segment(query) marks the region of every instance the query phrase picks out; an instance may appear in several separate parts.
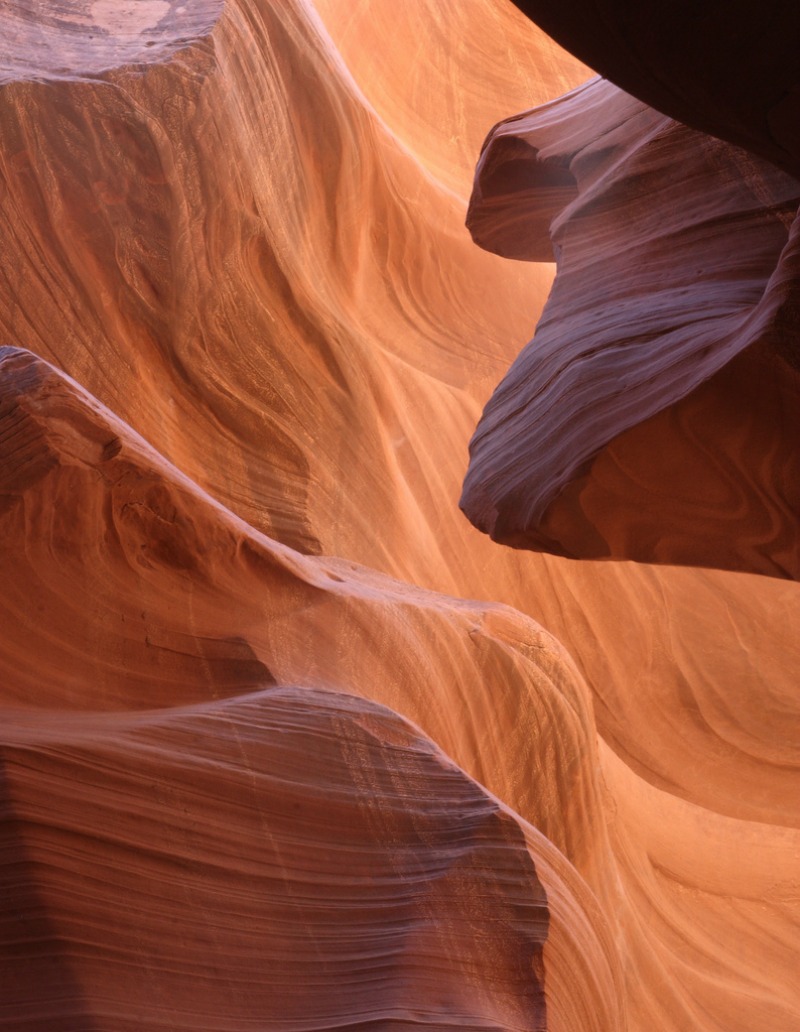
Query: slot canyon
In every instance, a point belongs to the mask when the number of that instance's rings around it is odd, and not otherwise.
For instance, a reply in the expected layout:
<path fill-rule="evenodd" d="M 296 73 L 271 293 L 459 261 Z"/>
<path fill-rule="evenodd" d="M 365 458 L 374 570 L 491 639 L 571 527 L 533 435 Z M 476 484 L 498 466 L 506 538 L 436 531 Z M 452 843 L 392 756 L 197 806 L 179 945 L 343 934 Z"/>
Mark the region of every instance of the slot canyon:
<path fill-rule="evenodd" d="M 800 139 L 800 7 L 782 2 L 573 0 L 5 0 L 0 9 L 0 1028 L 9 1032 L 795 1032 L 800 1025 Z"/>

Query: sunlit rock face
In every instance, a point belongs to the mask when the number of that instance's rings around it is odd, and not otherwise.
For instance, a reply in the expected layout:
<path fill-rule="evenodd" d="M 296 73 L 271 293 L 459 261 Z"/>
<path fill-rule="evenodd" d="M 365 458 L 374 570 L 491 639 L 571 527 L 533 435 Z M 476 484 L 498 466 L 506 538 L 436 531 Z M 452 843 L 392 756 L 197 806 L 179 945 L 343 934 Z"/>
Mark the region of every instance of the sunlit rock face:
<path fill-rule="evenodd" d="M 498 255 L 541 261 L 549 249 L 559 263 L 555 284 L 534 336 L 491 399 L 471 444 L 471 464 L 461 505 L 475 524 L 501 542 L 574 556 L 702 565 L 795 578 L 800 574 L 800 367 L 796 345 L 800 329 L 797 307 L 800 181 L 736 147 L 683 127 L 597 79 L 547 106 L 500 123 L 490 134 L 479 164 L 468 219 L 475 240 Z"/>
<path fill-rule="evenodd" d="M 476 1028 L 547 1028 L 543 947 L 551 934 L 565 966 L 546 979 L 551 1009 L 577 1008 L 586 1027 L 603 1029 L 621 1009 L 607 923 L 579 872 L 561 858 L 560 848 L 591 870 L 610 862 L 601 815 L 593 726 L 585 684 L 557 642 L 517 611 L 423 592 L 347 561 L 304 556 L 258 533 L 203 492 L 74 382 L 27 351 L 0 350 L 3 560 L 8 582 L 2 598 L 3 806 L 13 832 L 5 853 L 3 912 L 9 963 L 5 968 L 4 1020 L 71 1028 L 83 1021 L 113 1028 L 160 1028 L 167 1010 L 174 1027 L 195 1028 L 200 1010 L 211 1028 L 228 1028 L 232 1013 L 243 1027 L 393 1022 Z M 592 966 L 577 1002 L 568 971 L 582 962 Z"/>
<path fill-rule="evenodd" d="M 384 120 L 394 113 L 383 96 L 369 97 L 378 71 L 365 68 L 363 86 L 354 79 L 313 7 L 291 3 L 178 5 L 153 25 L 103 27 L 92 3 L 72 7 L 63 66 L 49 74 L 38 46 L 27 47 L 38 64 L 17 69 L 0 94 L 0 115 L 4 129 L 0 326 L 7 342 L 23 344 L 64 368 L 202 486 L 252 524 L 302 551 L 340 554 L 356 540 L 364 557 L 412 578 L 415 564 L 402 561 L 423 524 L 431 525 L 427 556 L 450 549 L 462 517 L 406 483 L 448 478 L 409 411 L 412 404 L 449 414 L 439 429 L 453 455 L 450 491 L 457 498 L 465 444 L 508 342 L 530 333 L 530 305 L 540 304 L 550 284 L 550 269 L 523 270 L 509 278 L 501 263 L 473 247 L 462 223 L 472 164 L 487 126 L 503 111 L 497 96 L 548 98 L 550 91 L 526 56 L 553 47 L 512 7 L 488 4 L 465 22 L 474 40 L 486 29 L 494 44 L 482 78 L 465 51 L 452 53 L 444 33 L 429 44 L 435 63 L 401 54 L 390 92 L 403 96 L 410 62 L 429 96 L 454 76 L 464 89 L 428 103 L 421 126 L 417 107 L 396 111 L 394 127 Z M 63 31 L 34 4 L 5 5 L 1 17 L 31 34 Z M 358 52 L 374 53 L 385 27 L 369 17 L 362 28 L 339 27 Z M 450 152 L 436 141 L 458 136 L 452 170 L 440 172 L 416 153 L 420 136 L 433 154 Z M 559 93 L 586 73 L 566 56 L 557 79 Z M 106 68 L 119 47 L 135 50 L 135 64 Z M 406 31 L 417 40 L 432 13 L 420 8 Z M 483 93 L 473 112 L 464 98 Z M 524 310 L 514 302 L 521 290 L 529 300 Z M 353 489 L 343 489 L 342 475 L 353 475 Z"/>
<path fill-rule="evenodd" d="M 549 243 L 535 262 L 508 262 L 475 246 L 464 226 L 475 162 L 491 124 L 574 89 L 591 75 L 506 2 L 231 0 L 221 3 L 17 3 L 2 7 L 0 327 L 0 791 L 7 832 L 0 855 L 0 1024 L 11 1031 L 448 1029 L 576 1032 L 794 1029 L 799 1006 L 795 979 L 797 815 L 796 585 L 789 580 L 713 570 L 573 561 L 497 547 L 458 512 L 469 437 L 491 392 L 535 327 L 553 280 Z M 553 167 L 548 183 L 566 204 L 572 181 Z"/>

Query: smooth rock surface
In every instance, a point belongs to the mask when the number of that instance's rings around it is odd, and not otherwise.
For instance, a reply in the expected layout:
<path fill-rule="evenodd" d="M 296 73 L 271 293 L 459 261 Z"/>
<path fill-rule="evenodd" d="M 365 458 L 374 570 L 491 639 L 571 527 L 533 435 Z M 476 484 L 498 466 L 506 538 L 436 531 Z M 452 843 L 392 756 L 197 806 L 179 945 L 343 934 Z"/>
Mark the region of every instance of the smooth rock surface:
<path fill-rule="evenodd" d="M 557 642 L 515 610 L 435 596 L 344 561 L 302 556 L 256 532 L 205 494 L 78 386 L 28 351 L 0 349 L 0 513 L 7 588 L 2 597 L 4 808 L 16 836 L 7 843 L 3 922 L 7 929 L 3 1021 L 71 1028 L 83 1020 L 114 1028 L 161 1027 L 166 1013 L 177 1027 L 227 1028 L 233 999 L 240 1027 L 315 1028 L 331 1021 L 420 1021 L 434 1027 L 545 1028 L 542 949 L 551 922 L 565 968 L 546 982 L 551 1017 L 576 1007 L 587 1027 L 602 1029 L 620 1013 L 618 960 L 609 945 L 607 924 L 582 876 L 559 855 L 555 842 L 600 885 L 611 861 L 602 823 L 592 722 L 586 686 Z M 572 962 L 592 969 L 578 999 L 567 975 Z M 431 743 L 431 737 L 493 793 L 492 798 Z M 47 970 L 59 973 L 45 999 L 34 989 Z M 84 901 L 81 877 L 105 886 Z M 161 886 L 131 903 L 138 882 Z M 192 929 L 198 921 L 209 930 L 202 950 Z M 335 903 L 343 881 L 354 895 Z M 392 711 L 408 714 L 423 730 L 411 727 Z"/>
<path fill-rule="evenodd" d="M 795 976 L 797 815 L 796 583 L 723 571 L 567 560 L 499 548 L 467 524 L 457 507 L 470 433 L 492 389 L 533 329 L 553 279 L 551 265 L 509 263 L 474 246 L 463 226 L 476 151 L 491 124 L 576 86 L 590 74 L 504 2 L 226 0 L 225 4 L 45 5 L 20 0 L 2 8 L 6 77 L 0 91 L 4 145 L 0 154 L 0 486 L 0 749 L 3 758 L 0 1025 L 10 1030 L 430 1028 L 749 1032 L 754 1026 L 794 1032 L 799 1006 Z M 54 61 L 35 39 L 64 41 Z"/>
<path fill-rule="evenodd" d="M 4 946 L 14 957 L 5 967 L 1 1016 L 7 1026 L 161 1029 L 167 1016 L 170 1028 L 301 1029 L 359 1025 L 541 1029 L 545 1027 L 541 953 L 549 922 L 545 898 L 520 824 L 415 729 L 381 706 L 337 693 L 285 687 L 180 707 L 129 713 L 68 715 L 57 721 L 28 713 L 10 721 L 3 732 L 3 793 L 14 831 L 5 842 L 4 891 L 28 912 L 2 913 Z"/>
<path fill-rule="evenodd" d="M 558 101 L 495 126 L 481 157 L 467 221 L 478 244 L 509 257 L 541 261 L 549 247 L 559 263 L 555 284 L 534 336 L 490 400 L 473 440 L 462 505 L 472 522 L 500 542 L 573 556 L 709 566 L 795 578 L 800 574 L 800 459 L 800 367 L 793 346 L 800 327 L 797 309 L 800 182 L 736 148 L 681 126 L 597 79 Z"/>

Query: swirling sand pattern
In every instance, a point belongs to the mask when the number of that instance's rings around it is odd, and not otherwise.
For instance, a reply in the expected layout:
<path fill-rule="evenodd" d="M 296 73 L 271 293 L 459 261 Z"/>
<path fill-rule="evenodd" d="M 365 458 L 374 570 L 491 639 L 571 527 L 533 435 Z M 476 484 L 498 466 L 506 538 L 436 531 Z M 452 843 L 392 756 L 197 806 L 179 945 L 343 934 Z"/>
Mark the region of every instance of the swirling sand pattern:
<path fill-rule="evenodd" d="M 0 669 L 4 807 L 1 1023 L 7 1029 L 248 1028 L 547 1028 L 555 1032 L 795 1029 L 798 1006 L 791 941 L 799 923 L 791 869 L 797 822 L 796 584 L 714 571 L 584 563 L 498 549 L 456 512 L 468 437 L 492 387 L 530 331 L 553 278 L 550 266 L 507 263 L 474 247 L 462 225 L 475 150 L 491 122 L 578 84 L 588 73 L 504 3 L 230 1 L 194 25 L 174 3 L 145 59 L 92 62 L 77 19 L 72 66 L 20 53 L 0 93 L 4 142 L 0 159 L 0 322 L 8 345 L 0 358 Z M 1 12 L 47 32 L 40 4 L 17 2 Z M 309 820 L 285 819 L 296 800 Z M 282 921 L 290 902 L 303 927 Z"/>
<path fill-rule="evenodd" d="M 431 595 L 345 562 L 301 556 L 257 533 L 202 492 L 72 381 L 26 351 L 0 350 L 3 562 L 9 581 L 1 602 L 6 811 L 17 836 L 8 844 L 6 911 L 10 953 L 27 973 L 24 980 L 9 966 L 6 1022 L 27 1014 L 35 1027 L 70 1027 L 82 1018 L 115 1028 L 158 1027 L 166 1014 L 177 1027 L 196 1027 L 200 999 L 210 1028 L 225 1028 L 232 999 L 247 995 L 234 1009 L 241 1027 L 306 1028 L 385 1021 L 443 1027 L 533 1029 L 545 1028 L 542 951 L 550 921 L 567 965 L 585 952 L 587 934 L 601 969 L 600 990 L 570 1003 L 600 1032 L 619 1010 L 617 964 L 604 920 L 579 874 L 516 813 L 527 813 L 546 836 L 587 867 L 603 871 L 604 842 L 588 692 L 556 641 L 514 611 Z M 345 882 L 371 912 L 335 912 L 338 882 Z M 52 997 L 31 999 L 32 986 L 49 965 L 58 969 Z M 125 879 L 158 881 L 160 891 L 131 904 Z M 556 976 L 546 992 L 556 1014 L 575 990 Z M 257 856 L 268 870 L 280 861 L 284 874 L 264 896 Z M 28 947 L 18 901 L 42 916 Z M 494 793 L 492 797 L 425 738 L 424 730 Z M 550 909 L 533 869 L 538 860 L 558 899 Z M 82 904 L 80 878 L 100 881 L 104 888 Z M 445 908 L 462 908 L 449 924 L 437 911 L 438 882 Z M 292 823 L 292 801 L 305 797 L 305 824 Z M 420 719 L 421 732 L 370 699 Z M 212 930 L 195 943 L 197 921 Z M 295 910 L 302 929 L 285 928 Z M 460 788 L 435 787 L 433 775 Z M 267 818 L 282 811 L 278 831 Z M 89 944 L 80 929 L 95 928 Z"/>

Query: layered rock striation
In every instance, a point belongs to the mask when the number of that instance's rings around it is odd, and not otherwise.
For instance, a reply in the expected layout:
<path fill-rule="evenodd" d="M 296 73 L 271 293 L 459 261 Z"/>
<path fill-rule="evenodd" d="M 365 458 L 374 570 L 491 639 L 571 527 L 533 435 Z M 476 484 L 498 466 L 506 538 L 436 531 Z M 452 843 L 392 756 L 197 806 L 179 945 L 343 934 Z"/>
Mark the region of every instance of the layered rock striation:
<path fill-rule="evenodd" d="M 0 866 L 0 1026 L 33 1030 L 417 1028 L 570 1032 L 794 1029 L 799 1007 L 795 982 L 797 813 L 796 585 L 787 579 L 697 568 L 574 561 L 499 548 L 465 522 L 457 507 L 469 435 L 491 390 L 533 328 L 553 279 L 547 241 L 535 263 L 510 263 L 475 247 L 463 225 L 475 156 L 490 123 L 577 86 L 589 73 L 504 2 L 311 3 L 268 0 L 16 3 L 2 7 L 0 303 L 0 747 L 5 835 Z M 732 182 L 760 275 L 784 226 L 789 180 L 757 175 L 751 209 Z M 549 203 L 573 203 L 572 174 L 556 162 L 546 172 Z M 746 553 L 784 562 L 771 542 Z M 525 238 L 509 207 L 508 240 Z"/>
<path fill-rule="evenodd" d="M 557 278 L 534 336 L 490 400 L 474 438 L 462 505 L 474 523 L 498 541 L 572 556 L 711 566 L 797 578 L 800 567 L 800 471 L 795 447 L 799 433 L 800 367 L 796 353 L 800 182 L 768 164 L 726 143 L 686 129 L 599 79 L 548 105 L 499 124 L 485 142 L 467 220 L 476 241 L 501 256 L 537 261 L 556 256 Z"/>
<path fill-rule="evenodd" d="M 542 951 L 550 926 L 566 967 L 548 977 L 548 998 L 556 1013 L 568 1006 L 599 1031 L 620 1010 L 607 925 L 577 871 L 563 862 L 554 841 L 600 877 L 607 848 L 601 822 L 590 711 L 583 681 L 556 642 L 516 612 L 424 593 L 343 560 L 306 557 L 261 535 L 210 498 L 76 384 L 27 351 L 0 351 L 3 560 L 8 579 L 3 599 L 3 794 L 10 835 L 4 865 L 4 1023 L 71 1028 L 82 1022 L 120 1028 L 160 1028 L 167 1012 L 174 1027 L 231 1027 L 318 1028 L 329 1022 L 399 1022 L 479 1028 L 547 1028 Z M 576 1000 L 567 976 L 569 963 L 585 963 L 586 950 L 596 952 L 583 1000 Z M 518 780 L 532 758 L 530 735 L 538 740 L 533 781 Z M 538 869 L 556 895 L 549 902 Z"/>

